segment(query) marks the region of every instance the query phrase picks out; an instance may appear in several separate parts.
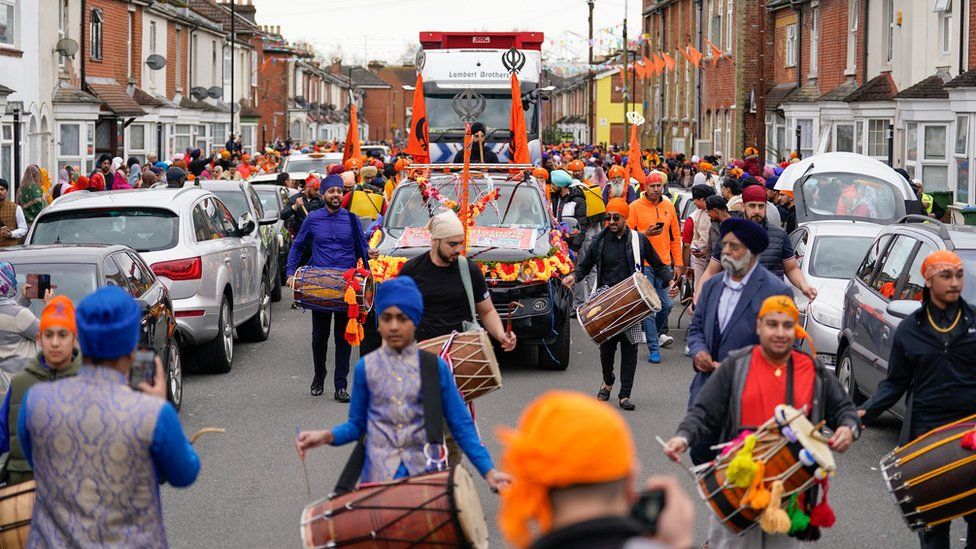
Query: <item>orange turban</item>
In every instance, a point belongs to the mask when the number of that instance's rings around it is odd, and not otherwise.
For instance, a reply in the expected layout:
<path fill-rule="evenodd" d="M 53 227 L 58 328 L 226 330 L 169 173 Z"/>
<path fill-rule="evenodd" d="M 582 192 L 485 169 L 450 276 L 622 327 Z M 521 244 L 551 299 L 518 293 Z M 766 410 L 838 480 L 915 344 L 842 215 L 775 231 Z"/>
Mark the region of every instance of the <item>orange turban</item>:
<path fill-rule="evenodd" d="M 921 272 L 924 279 L 928 280 L 935 275 L 943 271 L 963 269 L 964 266 L 960 258 L 956 253 L 946 250 L 939 250 L 928 255 L 924 260 L 921 266 Z"/>
<path fill-rule="evenodd" d="M 667 184 L 667 176 L 662 172 L 656 170 L 650 172 L 645 179 L 645 184 L 658 183 Z"/>
<path fill-rule="evenodd" d="M 541 167 L 537 167 L 532 170 L 532 176 L 538 179 L 543 181 L 548 180 L 549 176 L 549 171 Z"/>
<path fill-rule="evenodd" d="M 623 198 L 618 197 L 610 199 L 607 203 L 606 208 L 607 213 L 616 213 L 625 218 L 628 218 L 630 212 L 628 203 Z"/>
<path fill-rule="evenodd" d="M 344 162 L 344 166 L 347 170 L 358 169 L 362 168 L 362 163 L 360 159 L 356 158 L 350 158 Z"/>
<path fill-rule="evenodd" d="M 64 327 L 77 337 L 77 330 L 75 316 L 75 309 L 71 300 L 67 296 L 59 295 L 51 299 L 44 308 L 40 318 L 39 331 L 42 332 L 49 328 L 56 327 Z"/>
<path fill-rule="evenodd" d="M 714 166 L 710 163 L 706 162 L 700 162 L 699 165 L 699 170 L 703 172 L 708 171 L 712 171 Z"/>
<path fill-rule="evenodd" d="M 815 357 L 816 353 L 813 341 L 805 330 L 799 323 L 799 311 L 792 298 L 782 295 L 775 295 L 764 299 L 757 317 L 761 319 L 765 316 L 771 313 L 784 313 L 791 317 L 795 323 L 795 333 L 797 339 L 806 339 L 809 343 Z"/>
<path fill-rule="evenodd" d="M 565 391 L 551 391 L 534 400 L 523 413 L 517 430 L 501 427 L 496 431 L 505 449 L 502 461 L 504 470 L 513 474 L 515 480 L 509 489 L 502 492 L 498 523 L 509 542 L 525 548 L 531 543 L 532 533 L 528 524 L 533 521 L 543 534 L 552 527 L 552 511 L 549 500 L 549 490 L 579 485 L 611 482 L 625 479 L 637 472 L 638 464 L 630 430 L 620 414 L 608 406 L 582 393 Z"/>

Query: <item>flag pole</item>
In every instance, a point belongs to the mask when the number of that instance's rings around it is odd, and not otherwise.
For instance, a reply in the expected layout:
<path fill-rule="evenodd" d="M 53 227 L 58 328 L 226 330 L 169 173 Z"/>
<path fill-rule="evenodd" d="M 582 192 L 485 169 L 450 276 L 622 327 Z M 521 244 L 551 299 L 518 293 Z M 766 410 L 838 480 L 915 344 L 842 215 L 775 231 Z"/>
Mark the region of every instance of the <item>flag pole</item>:
<path fill-rule="evenodd" d="M 469 185 L 470 167 L 472 138 L 471 131 L 471 122 L 466 120 L 465 126 L 463 165 L 461 176 L 461 193 L 459 202 L 460 210 L 460 218 L 463 228 L 464 244 L 461 254 L 465 256 L 468 250 L 469 216 Z"/>

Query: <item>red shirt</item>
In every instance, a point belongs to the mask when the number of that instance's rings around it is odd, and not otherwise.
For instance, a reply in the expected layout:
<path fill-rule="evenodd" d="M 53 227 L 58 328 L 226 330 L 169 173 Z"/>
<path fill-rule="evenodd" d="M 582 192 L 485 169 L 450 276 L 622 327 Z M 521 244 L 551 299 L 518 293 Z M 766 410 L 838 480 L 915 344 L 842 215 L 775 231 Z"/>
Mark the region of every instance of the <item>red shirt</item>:
<path fill-rule="evenodd" d="M 693 238 L 694 228 L 694 221 L 690 215 L 685 221 L 682 231 L 682 242 L 687 245 L 691 244 Z"/>
<path fill-rule="evenodd" d="M 741 426 L 754 428 L 761 425 L 773 417 L 775 406 L 785 403 L 786 395 L 787 366 L 770 363 L 762 353 L 761 346 L 756 344 L 752 352 L 750 367 L 741 399 Z M 792 354 L 794 366 L 794 397 L 793 407 L 799 410 L 806 405 L 808 413 L 812 403 L 815 377 L 815 369 L 813 361 L 808 355 L 794 350 Z M 782 375 L 777 377 L 775 373 L 778 366 Z"/>

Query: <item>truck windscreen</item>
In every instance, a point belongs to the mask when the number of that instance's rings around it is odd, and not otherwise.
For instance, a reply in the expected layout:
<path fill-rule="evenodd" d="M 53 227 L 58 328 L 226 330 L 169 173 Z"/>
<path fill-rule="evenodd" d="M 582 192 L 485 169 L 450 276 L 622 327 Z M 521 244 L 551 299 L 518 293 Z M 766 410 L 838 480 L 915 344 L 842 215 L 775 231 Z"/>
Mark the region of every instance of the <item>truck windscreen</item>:
<path fill-rule="evenodd" d="M 431 133 L 451 131 L 463 131 L 464 126 L 453 109 L 452 104 L 453 95 L 437 95 L 426 95 L 425 100 L 428 119 L 428 128 Z M 477 119 L 487 127 L 489 132 L 497 128 L 508 129 L 510 117 L 511 94 L 505 93 L 492 95 L 481 94 L 486 98 L 485 110 Z M 531 140 L 538 132 L 537 102 L 526 102 L 530 108 L 524 113 L 526 124 L 527 132 Z M 490 137 L 488 141 L 507 141 L 509 137 L 508 131 L 499 131 Z"/>

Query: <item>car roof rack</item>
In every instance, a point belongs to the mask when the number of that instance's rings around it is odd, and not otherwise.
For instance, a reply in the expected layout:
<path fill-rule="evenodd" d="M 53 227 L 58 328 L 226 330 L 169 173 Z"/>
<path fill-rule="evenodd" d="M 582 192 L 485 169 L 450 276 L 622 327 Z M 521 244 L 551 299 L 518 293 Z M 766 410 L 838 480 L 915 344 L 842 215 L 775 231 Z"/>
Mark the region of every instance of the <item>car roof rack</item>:
<path fill-rule="evenodd" d="M 925 225 L 929 225 L 925 228 L 931 228 L 944 240 L 951 240 L 948 229 L 942 221 L 931 217 L 919 214 L 908 214 L 896 221 L 897 224 L 904 224 L 915 223 Z"/>
<path fill-rule="evenodd" d="M 494 163 L 470 163 L 469 170 L 488 171 L 528 170 L 536 168 L 534 164 L 516 164 Z M 454 170 L 461 170 L 465 166 L 461 163 L 445 163 L 431 164 L 409 164 L 408 169 Z"/>

